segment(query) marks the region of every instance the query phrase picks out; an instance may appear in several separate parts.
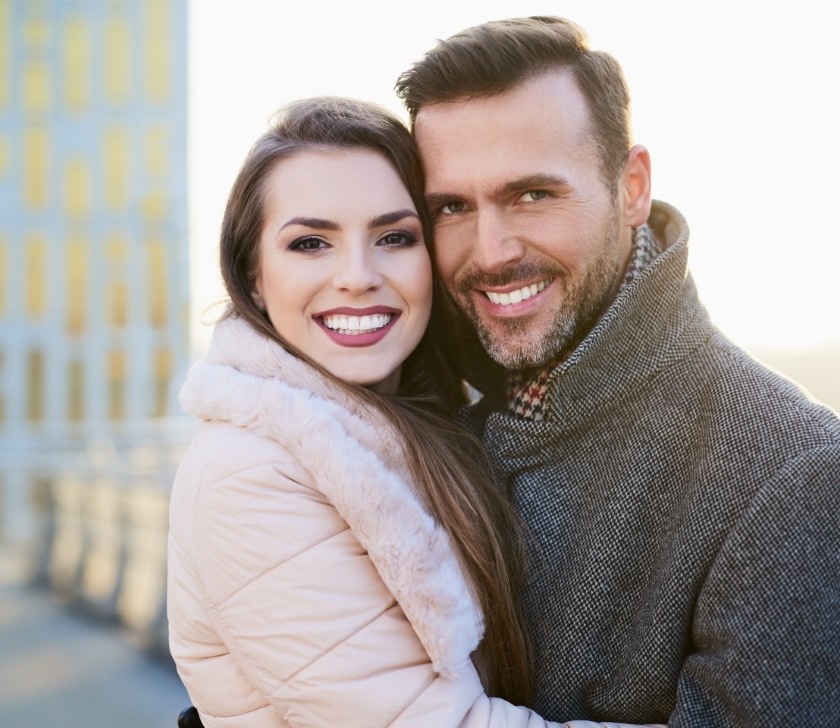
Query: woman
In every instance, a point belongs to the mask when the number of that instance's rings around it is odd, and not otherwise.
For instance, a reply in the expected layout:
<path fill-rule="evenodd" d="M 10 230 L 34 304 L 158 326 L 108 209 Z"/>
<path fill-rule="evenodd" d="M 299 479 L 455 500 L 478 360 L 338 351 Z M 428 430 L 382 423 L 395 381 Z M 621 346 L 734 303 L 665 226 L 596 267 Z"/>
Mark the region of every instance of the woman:
<path fill-rule="evenodd" d="M 494 482 L 476 444 L 451 419 L 459 397 L 457 379 L 443 364 L 434 338 L 448 326 L 433 304 L 433 279 L 421 170 L 410 135 L 399 120 L 377 107 L 349 100 L 313 99 L 288 106 L 250 152 L 233 187 L 222 226 L 221 267 L 231 302 L 227 317 L 217 325 L 208 359 L 192 368 L 181 395 L 186 410 L 204 420 L 179 469 L 172 491 L 169 550 L 169 610 L 171 650 L 183 681 L 205 726 L 279 727 L 284 726 L 547 726 L 529 710 L 486 696 L 484 690 L 518 704 L 528 700 L 528 649 L 516 600 L 523 570 L 515 516 Z"/>

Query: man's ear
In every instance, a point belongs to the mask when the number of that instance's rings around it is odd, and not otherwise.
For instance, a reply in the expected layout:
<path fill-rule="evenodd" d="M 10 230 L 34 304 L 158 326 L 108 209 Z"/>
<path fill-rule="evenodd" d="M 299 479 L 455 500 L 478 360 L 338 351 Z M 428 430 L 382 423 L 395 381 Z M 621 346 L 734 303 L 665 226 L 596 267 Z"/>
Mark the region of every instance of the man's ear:
<path fill-rule="evenodd" d="M 636 227 L 645 223 L 649 216 L 651 208 L 651 169 L 649 152 L 644 146 L 634 145 L 629 152 L 621 178 L 621 188 L 619 192 L 623 195 L 623 213 L 625 225 Z"/>

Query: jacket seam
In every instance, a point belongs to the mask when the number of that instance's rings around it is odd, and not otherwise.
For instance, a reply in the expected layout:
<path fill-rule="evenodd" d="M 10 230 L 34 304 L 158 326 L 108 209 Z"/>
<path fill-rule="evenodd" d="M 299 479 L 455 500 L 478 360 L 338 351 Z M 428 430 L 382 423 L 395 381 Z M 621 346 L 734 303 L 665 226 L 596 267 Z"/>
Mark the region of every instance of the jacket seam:
<path fill-rule="evenodd" d="M 345 522 L 343 527 L 326 535 L 317 541 L 310 542 L 302 546 L 299 550 L 279 561 L 272 564 L 237 587 L 234 591 L 215 602 L 211 601 L 210 604 L 212 608 L 222 608 L 226 605 L 241 592 L 265 576 L 281 567 L 290 563 L 300 556 L 349 530 L 349 525 Z"/>
<path fill-rule="evenodd" d="M 370 617 L 371 618 L 360 624 L 354 629 L 320 652 L 311 660 L 291 674 L 284 680 L 284 684 L 287 684 L 320 660 L 328 656 L 347 641 L 367 628 L 392 608 L 397 605 L 396 599 L 392 597 L 390 601 L 386 603 L 380 611 Z"/>
<path fill-rule="evenodd" d="M 388 723 L 388 727 L 393 726 L 408 709 L 412 705 L 419 700 L 422 695 L 430 688 L 438 676 L 434 673 L 426 684 L 416 691 L 406 702 L 395 716 L 392 721 Z"/>

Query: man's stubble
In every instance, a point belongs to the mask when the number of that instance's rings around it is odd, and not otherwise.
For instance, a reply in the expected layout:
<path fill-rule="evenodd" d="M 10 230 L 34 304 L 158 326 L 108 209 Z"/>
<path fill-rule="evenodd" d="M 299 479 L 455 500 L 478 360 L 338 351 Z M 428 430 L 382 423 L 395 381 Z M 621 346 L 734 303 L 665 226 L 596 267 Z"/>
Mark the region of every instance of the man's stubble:
<path fill-rule="evenodd" d="M 472 325 L 485 349 L 492 359 L 507 369 L 518 370 L 537 368 L 566 357 L 585 337 L 612 302 L 618 287 L 618 278 L 622 271 L 622 261 L 620 251 L 620 226 L 618 213 L 614 209 L 602 247 L 602 254 L 596 258 L 583 277 L 572 281 L 567 271 L 551 260 L 526 261 L 496 274 L 489 274 L 474 270 L 466 272 L 455 281 L 455 296 L 459 306 Z M 561 286 L 562 296 L 549 324 L 541 327 L 537 318 L 526 316 L 509 319 L 494 319 L 490 327 L 479 316 L 472 294 L 474 290 L 489 287 L 501 287 L 520 280 L 535 280 L 553 278 L 552 286 Z"/>

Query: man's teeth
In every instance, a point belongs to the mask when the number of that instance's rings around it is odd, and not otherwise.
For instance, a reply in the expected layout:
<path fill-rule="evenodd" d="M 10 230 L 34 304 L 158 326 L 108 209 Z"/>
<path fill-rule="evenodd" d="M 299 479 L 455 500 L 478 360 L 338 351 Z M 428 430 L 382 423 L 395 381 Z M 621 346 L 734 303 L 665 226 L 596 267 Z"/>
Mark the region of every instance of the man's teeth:
<path fill-rule="evenodd" d="M 485 292 L 490 301 L 496 304 L 505 306 L 520 302 L 533 296 L 545 289 L 549 281 L 546 280 L 505 293 L 500 293 L 489 291 Z"/>
<path fill-rule="evenodd" d="M 323 319 L 324 325 L 328 328 L 342 334 L 347 334 L 354 335 L 368 333 L 380 329 L 388 324 L 392 318 L 392 314 L 376 314 L 360 316 L 334 315 L 326 316 Z"/>

